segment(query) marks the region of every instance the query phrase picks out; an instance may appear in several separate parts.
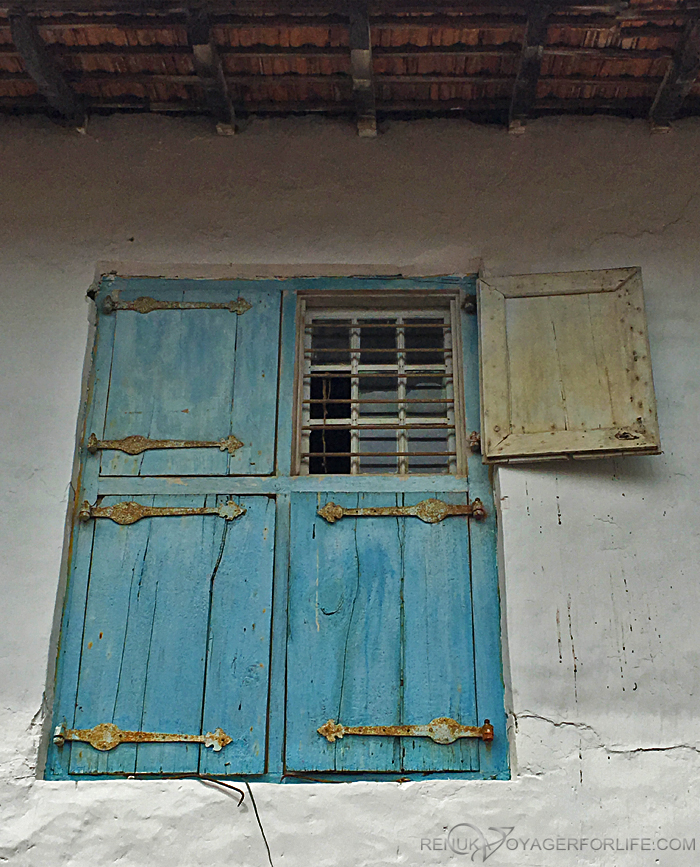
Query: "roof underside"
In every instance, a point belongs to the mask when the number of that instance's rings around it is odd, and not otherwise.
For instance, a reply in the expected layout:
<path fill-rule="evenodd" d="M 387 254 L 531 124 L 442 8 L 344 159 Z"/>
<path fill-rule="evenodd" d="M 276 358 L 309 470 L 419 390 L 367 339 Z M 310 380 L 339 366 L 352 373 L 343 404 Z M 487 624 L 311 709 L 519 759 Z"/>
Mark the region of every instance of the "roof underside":
<path fill-rule="evenodd" d="M 317 112 L 328 115 L 417 116 L 456 114 L 480 121 L 512 123 L 540 115 L 604 113 L 630 117 L 648 117 L 657 96 L 676 85 L 672 116 L 700 115 L 700 97 L 697 10 L 678 0 L 633 0 L 621 3 L 552 6 L 464 2 L 460 4 L 395 2 L 293 4 L 288 2 L 214 2 L 189 10 L 179 3 L 29 1 L 20 10 L 0 8 L 0 111 L 14 113 L 36 112 L 69 115 L 52 90 L 64 83 L 87 114 L 126 111 L 220 114 L 222 98 L 237 116 Z M 31 26 L 35 39 L 28 49 L 12 16 Z M 194 49 L 209 46 L 204 54 Z"/>

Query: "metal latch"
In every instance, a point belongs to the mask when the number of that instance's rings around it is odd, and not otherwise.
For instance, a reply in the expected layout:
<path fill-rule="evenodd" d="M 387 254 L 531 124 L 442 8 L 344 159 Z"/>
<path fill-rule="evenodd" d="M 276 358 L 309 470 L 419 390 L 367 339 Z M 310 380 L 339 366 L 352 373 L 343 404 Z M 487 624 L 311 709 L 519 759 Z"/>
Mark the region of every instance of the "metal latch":
<path fill-rule="evenodd" d="M 90 504 L 86 499 L 78 513 L 78 517 L 81 522 L 86 522 L 94 518 L 108 518 L 121 525 L 129 525 L 147 517 L 190 516 L 199 515 L 216 515 L 230 522 L 246 513 L 246 509 L 240 506 L 231 500 L 224 504 L 214 507 L 187 508 L 181 507 L 148 507 L 132 501 L 118 503 L 111 506 L 103 507 Z"/>
<path fill-rule="evenodd" d="M 241 315 L 252 308 L 251 304 L 240 296 L 237 300 L 224 303 L 206 302 L 187 302 L 161 301 L 145 296 L 140 297 L 132 301 L 115 300 L 111 295 L 106 295 L 102 305 L 102 312 L 108 315 L 117 310 L 126 310 L 144 314 L 159 310 L 219 309 L 228 310 L 237 314 Z"/>
<path fill-rule="evenodd" d="M 106 751 L 113 749 L 122 743 L 160 743 L 177 742 L 200 743 L 207 747 L 211 747 L 216 753 L 232 742 L 232 738 L 225 734 L 221 728 L 217 728 L 213 733 L 209 732 L 204 735 L 170 734 L 135 731 L 123 731 L 110 722 L 97 725 L 91 729 L 78 730 L 74 729 L 67 729 L 65 725 L 56 726 L 52 742 L 61 748 L 66 741 L 75 741 L 88 743 L 97 750 Z"/>
<path fill-rule="evenodd" d="M 486 516 L 486 512 L 480 499 L 475 499 L 469 504 L 449 504 L 434 498 L 430 498 L 412 506 L 392 507 L 344 508 L 330 501 L 322 508 L 318 510 L 318 514 L 330 523 L 334 523 L 345 516 L 360 517 L 393 517 L 414 516 L 427 523 L 438 523 L 450 516 L 467 515 L 479 520 Z"/>
<path fill-rule="evenodd" d="M 164 440 L 155 440 L 137 435 L 129 436 L 119 440 L 99 440 L 95 433 L 91 433 L 87 443 L 87 449 L 93 455 L 99 450 L 118 450 L 131 455 L 137 455 L 148 450 L 171 449 L 204 448 L 218 448 L 222 451 L 226 451 L 233 456 L 237 450 L 243 447 L 243 443 L 232 435 L 227 438 L 216 441 Z"/>
<path fill-rule="evenodd" d="M 359 726 L 344 726 L 331 719 L 318 729 L 318 733 L 332 743 L 337 739 L 349 735 L 396 737 L 428 737 L 436 743 L 445 745 L 450 744 L 461 738 L 479 738 L 485 741 L 492 741 L 494 736 L 494 730 L 488 719 L 484 719 L 484 724 L 478 727 L 462 725 L 452 718 L 436 718 L 426 725 Z"/>

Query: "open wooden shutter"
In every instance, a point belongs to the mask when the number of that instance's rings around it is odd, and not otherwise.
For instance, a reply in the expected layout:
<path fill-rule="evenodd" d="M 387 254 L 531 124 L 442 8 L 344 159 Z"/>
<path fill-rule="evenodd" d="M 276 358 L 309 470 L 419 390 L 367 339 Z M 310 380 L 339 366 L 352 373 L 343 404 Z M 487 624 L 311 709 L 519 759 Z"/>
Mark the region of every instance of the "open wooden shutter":
<path fill-rule="evenodd" d="M 659 454 L 660 446 L 640 268 L 529 275 L 481 279 L 478 284 L 481 372 L 482 450 L 485 462 L 492 463 L 566 457 L 596 457 L 608 454 Z"/>

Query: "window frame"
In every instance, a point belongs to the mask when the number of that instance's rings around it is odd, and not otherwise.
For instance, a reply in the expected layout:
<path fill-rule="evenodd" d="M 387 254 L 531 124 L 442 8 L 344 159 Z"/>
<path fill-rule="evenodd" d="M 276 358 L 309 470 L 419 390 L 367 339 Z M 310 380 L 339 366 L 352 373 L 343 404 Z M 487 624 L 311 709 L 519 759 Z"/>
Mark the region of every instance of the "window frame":
<path fill-rule="evenodd" d="M 355 278 L 291 278 L 274 281 L 281 295 L 280 348 L 279 358 L 275 473 L 271 476 L 241 476 L 206 480 L 206 492 L 221 494 L 274 496 L 277 503 L 272 594 L 273 621 L 269 683 L 269 707 L 284 707 L 286 668 L 286 619 L 288 597 L 287 568 L 290 540 L 290 501 L 292 492 L 327 490 L 357 492 L 364 490 L 422 491 L 433 482 L 435 490 L 468 491 L 470 499 L 480 498 L 487 510 L 487 520 L 472 524 L 481 541 L 472 558 L 473 599 L 482 614 L 474 622 L 477 693 L 480 697 L 479 719 L 489 718 L 496 729 L 497 745 L 489 747 L 478 772 L 432 772 L 400 775 L 414 779 L 436 778 L 457 779 L 510 778 L 504 705 L 498 579 L 496 567 L 496 523 L 489 472 L 477 455 L 469 458 L 469 477 L 448 475 L 392 475 L 294 476 L 292 472 L 293 416 L 295 395 L 299 298 L 321 293 L 365 293 L 388 298 L 398 291 L 417 297 L 438 292 L 459 298 L 460 339 L 455 340 L 455 352 L 465 350 L 459 366 L 464 372 L 462 393 L 466 394 L 464 432 L 479 428 L 477 318 L 467 311 L 469 299 L 474 294 L 476 276 L 436 278 L 359 277 Z M 285 775 L 285 721 L 283 712 L 268 717 L 266 767 L 264 775 L 230 774 L 227 779 L 278 782 L 303 782 L 313 779 L 313 775 Z M 394 773 L 365 772 L 357 774 L 322 775 L 327 781 L 376 780 L 396 780 L 400 776 Z M 204 491 L 205 483 L 197 477 L 184 478 L 177 491 L 186 494 Z M 90 779 L 123 778 L 123 774 L 89 777 L 47 772 L 47 779 Z M 78 449 L 82 448 L 95 406 L 86 404 Z M 138 480 L 130 486 L 115 478 L 110 489 L 128 498 L 128 490 L 138 490 Z M 74 520 L 83 496 L 77 471 Z M 97 303 L 110 290 L 110 277 L 97 292 Z M 70 580 L 64 603 L 68 608 L 75 588 Z M 196 774 L 153 774 L 158 779 Z M 161 480 L 162 488 L 172 490 L 172 482 Z M 104 330 L 96 340 L 105 337 Z"/>
<path fill-rule="evenodd" d="M 363 290 L 350 293 L 346 290 L 332 291 L 300 290 L 297 294 L 294 390 L 291 476 L 319 475 L 323 477 L 337 475 L 332 473 L 312 474 L 305 468 L 303 459 L 304 421 L 303 403 L 305 395 L 304 380 L 306 376 L 306 354 L 309 349 L 306 331 L 308 322 L 307 313 L 314 310 L 331 317 L 336 309 L 339 315 L 360 315 L 363 309 L 379 316 L 384 309 L 390 315 L 400 308 L 402 313 L 420 314 L 421 310 L 433 313 L 443 308 L 449 321 L 451 345 L 452 409 L 454 417 L 455 469 L 442 474 L 399 472 L 387 474 L 355 472 L 349 474 L 366 477 L 382 475 L 403 477 L 413 475 L 450 475 L 463 478 L 468 472 L 468 453 L 463 375 L 462 329 L 460 311 L 465 303 L 465 291 L 458 287 L 452 290 L 444 288 L 411 292 L 387 288 L 371 291 Z"/>

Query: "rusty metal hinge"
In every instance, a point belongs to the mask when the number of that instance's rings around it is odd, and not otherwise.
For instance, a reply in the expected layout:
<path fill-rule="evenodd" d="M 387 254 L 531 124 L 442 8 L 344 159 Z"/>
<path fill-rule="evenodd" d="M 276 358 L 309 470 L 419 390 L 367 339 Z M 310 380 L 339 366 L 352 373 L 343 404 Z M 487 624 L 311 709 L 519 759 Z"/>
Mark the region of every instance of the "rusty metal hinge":
<path fill-rule="evenodd" d="M 445 745 L 450 744 L 461 738 L 479 738 L 485 741 L 492 741 L 494 736 L 494 730 L 488 719 L 484 719 L 484 724 L 478 727 L 462 725 L 452 718 L 436 718 L 426 725 L 357 726 L 344 726 L 331 719 L 318 729 L 318 733 L 332 743 L 337 739 L 349 735 L 396 737 L 428 737 L 436 743 Z"/>
<path fill-rule="evenodd" d="M 87 443 L 87 449 L 93 455 L 99 450 L 118 450 L 131 455 L 138 455 L 147 450 L 201 448 L 218 448 L 222 451 L 228 451 L 229 455 L 233 455 L 245 444 L 232 435 L 227 438 L 216 441 L 164 440 L 154 440 L 138 435 L 129 436 L 119 440 L 99 440 L 95 433 L 91 433 Z"/>
<path fill-rule="evenodd" d="M 469 436 L 468 442 L 470 450 L 474 453 L 481 453 L 481 439 L 480 434 L 476 431 L 472 431 Z"/>
<path fill-rule="evenodd" d="M 217 728 L 213 733 L 209 732 L 204 735 L 170 734 L 135 731 L 124 731 L 111 723 L 102 723 L 90 729 L 68 729 L 65 725 L 57 726 L 54 731 L 53 743 L 61 748 L 66 741 L 76 741 L 89 743 L 94 748 L 101 751 L 108 751 L 123 743 L 160 743 L 177 742 L 200 743 L 207 747 L 211 747 L 216 753 L 232 742 L 232 738 L 225 734 L 221 728 Z"/>
<path fill-rule="evenodd" d="M 409 516 L 416 517 L 427 523 L 438 523 L 448 517 L 463 515 L 470 516 L 478 520 L 482 519 L 486 516 L 486 512 L 480 499 L 475 499 L 469 504 L 449 504 L 434 498 L 430 498 L 413 506 L 391 507 L 345 508 L 329 502 L 322 508 L 317 513 L 329 523 L 334 523 L 345 516 L 360 517 L 398 517 Z"/>
<path fill-rule="evenodd" d="M 118 310 L 125 310 L 145 314 L 158 310 L 222 309 L 241 315 L 253 307 L 246 299 L 240 297 L 234 301 L 224 303 L 206 302 L 189 302 L 161 301 L 145 296 L 140 297 L 132 301 L 122 301 L 114 298 L 110 295 L 106 295 L 102 305 L 102 313 L 110 314 Z"/>
<path fill-rule="evenodd" d="M 246 509 L 231 501 L 216 507 L 185 508 L 181 507 L 148 507 L 132 501 L 118 503 L 111 506 L 103 507 L 96 505 L 91 505 L 86 499 L 78 513 L 78 517 L 81 522 L 86 522 L 95 518 L 108 518 L 121 525 L 129 525 L 147 517 L 160 517 L 206 515 L 216 515 L 230 522 L 246 513 Z"/>

